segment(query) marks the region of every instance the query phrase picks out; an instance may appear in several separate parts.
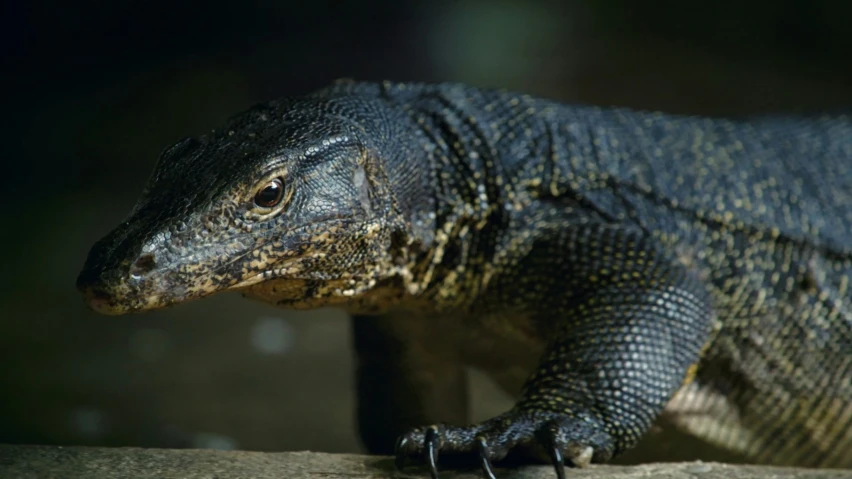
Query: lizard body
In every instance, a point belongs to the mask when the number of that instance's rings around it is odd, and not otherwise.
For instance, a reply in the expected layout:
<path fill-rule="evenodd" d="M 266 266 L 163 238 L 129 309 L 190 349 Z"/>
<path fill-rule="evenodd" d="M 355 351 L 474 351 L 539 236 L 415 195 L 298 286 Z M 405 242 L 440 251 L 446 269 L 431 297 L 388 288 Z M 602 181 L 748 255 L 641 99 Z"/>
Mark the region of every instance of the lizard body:
<path fill-rule="evenodd" d="M 852 120 L 851 116 L 767 117 L 736 121 L 561 104 L 521 94 L 449 84 L 341 83 L 312 94 L 257 106 L 205 137 L 183 140 L 165 151 L 129 219 L 93 247 L 77 283 L 92 307 L 109 315 L 151 309 L 230 290 L 288 308 L 335 306 L 351 311 L 359 366 L 359 425 L 363 441 L 371 452 L 390 453 L 395 436 L 398 458 L 421 454 L 434 470 L 438 453 L 476 453 L 487 476 L 492 462 L 515 452 L 556 464 L 605 461 L 633 446 L 662 414 L 683 430 L 764 463 L 852 468 L 852 314 L 848 284 L 852 274 Z M 479 424 L 467 424 L 464 366 L 479 367 L 518 399 L 511 411 Z"/>

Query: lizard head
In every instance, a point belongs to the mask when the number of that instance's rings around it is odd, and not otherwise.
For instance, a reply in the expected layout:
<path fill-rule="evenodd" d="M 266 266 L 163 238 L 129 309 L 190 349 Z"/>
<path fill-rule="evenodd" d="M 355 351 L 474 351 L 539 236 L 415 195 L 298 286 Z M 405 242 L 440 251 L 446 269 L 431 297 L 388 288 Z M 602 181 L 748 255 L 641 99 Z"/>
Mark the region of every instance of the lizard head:
<path fill-rule="evenodd" d="M 93 246 L 76 283 L 91 308 L 104 314 L 117 314 L 158 308 L 225 291 L 239 290 L 247 295 L 294 308 L 355 302 L 383 279 L 396 276 L 407 257 L 407 248 L 413 243 L 412 222 L 418 222 L 411 205 L 398 202 L 389 177 L 399 174 L 382 155 L 382 146 L 375 139 L 388 137 L 382 122 L 361 119 L 354 113 L 364 110 L 350 100 L 307 97 L 283 100 L 256 107 L 232 120 L 224 127 L 198 139 L 185 139 L 164 150 L 149 181 L 127 219 Z M 405 188 L 416 188 L 416 181 L 408 180 Z"/>

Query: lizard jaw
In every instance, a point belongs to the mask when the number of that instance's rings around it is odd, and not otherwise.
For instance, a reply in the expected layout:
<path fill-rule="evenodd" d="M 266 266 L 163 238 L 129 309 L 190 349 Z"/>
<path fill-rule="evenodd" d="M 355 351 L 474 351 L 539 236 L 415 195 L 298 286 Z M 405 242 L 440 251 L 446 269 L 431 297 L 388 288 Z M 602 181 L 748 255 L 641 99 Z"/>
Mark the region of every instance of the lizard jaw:
<path fill-rule="evenodd" d="M 129 306 L 117 301 L 109 295 L 94 288 L 88 287 L 81 290 L 84 297 L 84 301 L 90 309 L 100 314 L 112 316 L 124 315 L 130 313 L 163 308 L 169 304 L 164 303 L 160 295 L 154 295 L 143 298 L 146 300 L 144 304 Z"/>
<path fill-rule="evenodd" d="M 151 291 L 135 288 L 124 281 L 106 284 L 98 281 L 88 281 L 82 276 L 78 279 L 77 288 L 82 293 L 85 304 L 92 310 L 100 314 L 115 316 L 144 311 L 164 308 L 176 303 L 183 302 L 207 296 L 216 292 L 199 292 L 191 293 L 186 288 L 178 286 L 160 291 Z"/>

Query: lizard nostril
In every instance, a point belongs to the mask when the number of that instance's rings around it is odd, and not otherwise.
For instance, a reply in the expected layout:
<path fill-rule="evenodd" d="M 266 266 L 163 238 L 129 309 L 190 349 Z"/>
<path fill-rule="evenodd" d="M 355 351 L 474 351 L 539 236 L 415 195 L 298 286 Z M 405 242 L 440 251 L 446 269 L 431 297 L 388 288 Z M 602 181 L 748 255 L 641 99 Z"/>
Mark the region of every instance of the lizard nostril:
<path fill-rule="evenodd" d="M 138 258 L 131 266 L 129 271 L 132 278 L 138 279 L 154 270 L 156 266 L 156 260 L 154 255 L 150 253 L 145 253 Z"/>

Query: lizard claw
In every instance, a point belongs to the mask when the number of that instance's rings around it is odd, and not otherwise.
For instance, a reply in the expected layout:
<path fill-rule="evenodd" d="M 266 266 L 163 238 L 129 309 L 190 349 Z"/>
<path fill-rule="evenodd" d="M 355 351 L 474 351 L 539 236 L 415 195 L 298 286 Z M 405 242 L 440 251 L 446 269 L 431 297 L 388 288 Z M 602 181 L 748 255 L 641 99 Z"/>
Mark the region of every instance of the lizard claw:
<path fill-rule="evenodd" d="M 395 451 L 397 467 L 403 467 L 407 457 L 417 457 L 428 465 L 432 479 L 438 479 L 438 453 L 477 460 L 484 479 L 497 479 L 492 462 L 502 460 L 514 449 L 533 461 L 549 460 L 553 467 L 557 479 L 566 479 L 566 461 L 576 467 L 585 467 L 593 460 L 604 461 L 611 457 L 613 446 L 611 437 L 605 432 L 595 428 L 594 421 L 581 421 L 576 418 L 556 413 L 541 412 L 532 414 L 521 411 L 511 411 L 476 425 L 459 427 L 443 424 L 411 429 L 398 439 Z"/>
<path fill-rule="evenodd" d="M 486 479 L 496 479 L 490 460 L 491 451 L 484 437 L 478 436 L 476 439 L 478 452 L 480 457 L 482 472 Z"/>
<path fill-rule="evenodd" d="M 565 479 L 565 471 L 564 460 L 561 450 L 556 446 L 554 445 L 549 448 L 549 454 L 556 473 L 558 479 Z"/>
<path fill-rule="evenodd" d="M 550 458 L 558 479 L 565 479 L 565 475 L 564 456 L 562 451 L 564 444 L 560 439 L 560 435 L 559 424 L 552 422 L 546 426 L 540 429 L 537 434 L 538 439 L 548 454 Z"/>
<path fill-rule="evenodd" d="M 395 461 L 395 465 L 398 470 L 402 470 L 405 465 L 405 461 L 407 456 L 406 447 L 409 441 L 405 436 L 400 436 L 397 440 L 394 449 Z"/>
<path fill-rule="evenodd" d="M 426 431 L 424 441 L 426 448 L 426 455 L 432 479 L 439 479 L 437 468 L 437 462 L 438 450 L 440 447 L 440 438 L 436 427 L 429 427 Z"/>

